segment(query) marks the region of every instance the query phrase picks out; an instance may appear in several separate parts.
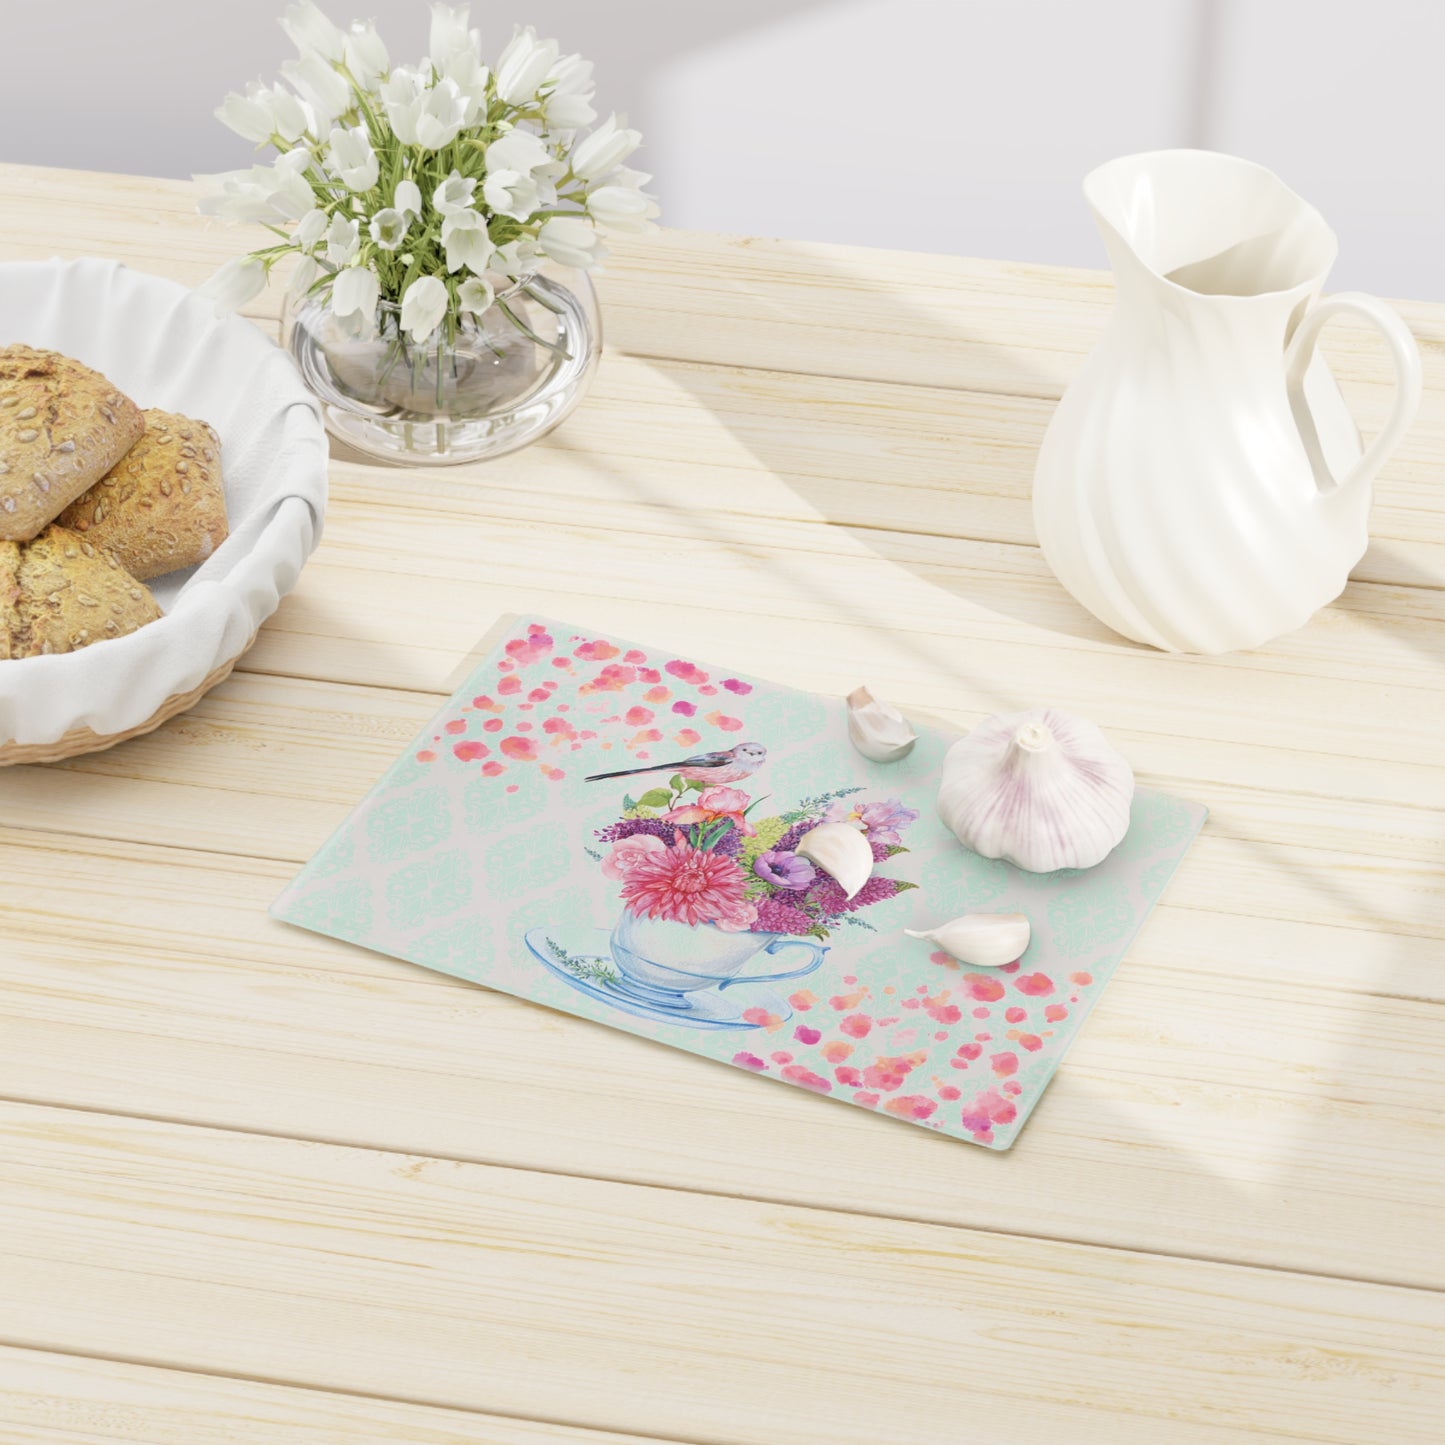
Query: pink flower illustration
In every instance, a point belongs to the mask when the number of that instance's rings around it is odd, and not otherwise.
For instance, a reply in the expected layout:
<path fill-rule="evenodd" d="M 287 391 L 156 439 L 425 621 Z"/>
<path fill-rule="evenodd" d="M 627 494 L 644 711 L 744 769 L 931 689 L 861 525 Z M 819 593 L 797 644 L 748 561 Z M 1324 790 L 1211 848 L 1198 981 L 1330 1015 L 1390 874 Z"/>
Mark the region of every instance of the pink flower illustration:
<path fill-rule="evenodd" d="M 660 838 L 646 834 L 637 834 L 614 841 L 611 854 L 602 861 L 601 870 L 604 876 L 619 881 L 626 877 L 637 861 L 650 854 L 665 851 L 666 846 Z"/>
<path fill-rule="evenodd" d="M 627 870 L 621 890 L 625 904 L 636 914 L 695 926 L 709 922 L 726 931 L 743 931 L 756 922 L 756 907 L 744 898 L 746 879 L 741 867 L 728 855 L 694 849 L 678 831 L 673 846 L 640 852 Z"/>
<path fill-rule="evenodd" d="M 830 822 L 860 823 L 870 842 L 891 846 L 901 846 L 901 831 L 919 818 L 918 812 L 905 806 L 898 798 L 875 802 L 851 802 L 846 799 L 836 800 L 824 811 L 824 820 Z"/>
<path fill-rule="evenodd" d="M 743 815 L 751 800 L 748 795 L 737 789 L 723 786 L 714 786 L 701 792 L 696 801 L 671 810 L 663 815 L 667 821 L 685 825 L 714 822 L 724 818 L 730 819 L 741 836 L 753 836 L 755 831 Z"/>

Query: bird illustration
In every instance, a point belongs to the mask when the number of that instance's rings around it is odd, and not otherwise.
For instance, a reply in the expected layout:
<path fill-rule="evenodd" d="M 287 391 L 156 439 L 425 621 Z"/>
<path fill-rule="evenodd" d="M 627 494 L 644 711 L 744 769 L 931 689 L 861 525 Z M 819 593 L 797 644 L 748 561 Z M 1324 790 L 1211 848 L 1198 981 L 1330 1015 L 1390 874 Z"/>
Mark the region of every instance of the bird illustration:
<path fill-rule="evenodd" d="M 683 760 L 591 775 L 584 781 L 597 781 L 646 773 L 665 772 L 676 774 L 686 780 L 706 783 L 710 785 L 737 782 L 752 775 L 766 760 L 767 750 L 764 745 L 754 742 L 745 742 L 731 749 L 698 754 Z"/>

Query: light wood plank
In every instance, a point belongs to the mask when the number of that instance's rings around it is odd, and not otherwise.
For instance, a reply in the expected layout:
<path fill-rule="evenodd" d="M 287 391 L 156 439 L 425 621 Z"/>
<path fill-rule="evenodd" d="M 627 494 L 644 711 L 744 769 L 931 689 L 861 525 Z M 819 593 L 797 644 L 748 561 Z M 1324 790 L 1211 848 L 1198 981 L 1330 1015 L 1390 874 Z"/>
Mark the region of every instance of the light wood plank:
<path fill-rule="evenodd" d="M 922 486 L 904 485 L 903 498 L 923 497 L 924 509 L 963 514 L 961 535 L 990 540 L 1032 540 L 1027 501 L 1032 455 L 1053 402 L 1102 327 L 1112 287 L 1099 272 L 666 231 L 656 237 L 622 238 L 601 287 L 612 348 L 654 358 L 692 393 L 693 413 L 714 412 L 772 467 L 803 455 L 815 489 L 853 493 L 848 505 L 886 526 L 915 511 L 877 483 L 833 489 L 815 473 L 839 452 L 874 453 L 882 442 Z M 185 182 L 2 166 L 0 181 L 9 203 L 0 259 L 101 254 L 195 285 L 227 256 L 269 238 L 255 228 L 228 228 L 194 213 L 196 188 Z M 1445 567 L 1421 539 L 1437 535 L 1445 496 L 1438 459 L 1445 430 L 1445 306 L 1399 302 L 1426 352 L 1427 390 L 1420 420 L 1378 484 L 1374 545 L 1354 574 L 1363 581 L 1441 586 Z M 1374 333 L 1335 325 L 1325 343 L 1364 427 L 1379 426 L 1390 406 L 1389 366 Z M 634 437 L 674 437 L 652 414 L 635 412 L 620 419 Z M 1012 480 L 1003 495 L 993 493 L 979 456 L 1004 464 Z M 280 297 L 274 288 L 249 309 L 273 330 Z M 606 409 L 595 402 L 567 427 L 573 433 Z M 751 400 L 748 420 L 739 427 L 737 400 Z M 866 442 L 853 424 L 861 414 L 869 422 Z M 961 426 L 970 445 L 951 444 Z M 763 369 L 801 374 L 769 379 Z M 960 390 L 984 395 L 951 402 Z"/>
<path fill-rule="evenodd" d="M 394 1445 L 648 1445 L 660 1437 L 642 1438 L 309 1389 L 289 1388 L 223 1376 L 168 1370 L 116 1361 L 0 1346 L 0 1432 L 7 1445 L 99 1445 L 103 1442 L 132 1442 L 136 1445 Z"/>
<path fill-rule="evenodd" d="M 1445 1394 L 1445 1302 L 1439 1295 L 839 1214 L 70 1112 L 7 1105 L 0 1112 L 6 1284 L 0 1295 L 0 1332 L 19 1345 L 87 1352 L 126 1332 L 135 1361 L 380 1393 L 448 1406 L 739 1445 L 874 1445 L 906 1426 L 915 1439 L 953 1439 L 963 1419 L 980 1438 L 1023 1438 L 1209 1445 L 1272 1438 L 1341 1445 L 1433 1443 Z"/>
<path fill-rule="evenodd" d="M 9 825 L 125 840 L 143 818 L 147 840 L 182 847 L 305 862 L 436 710 L 441 698 L 253 674 L 232 677 L 185 716 L 120 748 L 47 767 L 13 768 L 0 775 L 0 810 Z M 1270 755 L 1253 758 L 1260 775 L 1254 787 L 1209 781 L 1217 756 L 1186 741 L 1169 748 L 1153 738 L 1146 751 L 1168 754 L 1183 773 L 1144 774 L 1144 782 L 1203 797 L 1220 806 L 1172 887 L 1170 897 L 1178 906 L 1254 918 L 1323 923 L 1393 938 L 1445 939 L 1445 894 L 1437 814 L 1421 804 L 1434 793 L 1395 803 L 1279 791 L 1269 786 Z M 1308 760 L 1293 755 L 1280 765 L 1308 782 Z M 1402 791 L 1417 779 L 1410 769 L 1393 780 Z M 1355 945 L 1370 956 L 1372 947 L 1364 936 Z"/>
<path fill-rule="evenodd" d="M 1210 914 L 1164 907 L 1147 927 L 1007 1160 L 737 1072 L 274 922 L 264 914 L 290 867 L 123 844 L 108 850 L 51 835 L 4 835 L 0 871 L 15 889 L 0 987 L 0 1096 L 575 1174 L 912 1218 L 1032 1235 L 1445 1288 L 1445 1075 L 1437 1043 L 1444 1008 L 1309 987 L 1317 943 L 1341 932 L 1296 924 L 1278 952 L 1303 970 L 1296 985 L 1257 980 L 1245 1008 L 1208 968 L 1270 971 L 1251 927 Z M 1390 953 L 1370 940 L 1350 953 L 1355 967 L 1389 963 Z M 1438 964 L 1438 942 L 1417 959 L 1422 978 Z"/>
<path fill-rule="evenodd" d="M 603 277 L 611 339 L 625 351 L 730 365 L 1054 398 L 1101 330 L 1112 300 L 1112 282 L 1104 271 L 666 229 L 652 236 L 609 238 L 612 254 Z M 0 169 L 9 209 L 1 257 L 106 253 L 196 284 L 221 261 L 265 236 L 259 229 L 229 228 L 194 213 L 199 188 L 185 181 L 8 165 Z M 1340 323 L 1330 328 L 1327 348 L 1344 379 L 1388 384 L 1390 366 L 1372 330 Z M 1430 389 L 1445 393 L 1445 304 L 1396 301 L 1423 346 Z M 252 308 L 259 315 L 276 315 L 280 300 L 273 289 Z"/>

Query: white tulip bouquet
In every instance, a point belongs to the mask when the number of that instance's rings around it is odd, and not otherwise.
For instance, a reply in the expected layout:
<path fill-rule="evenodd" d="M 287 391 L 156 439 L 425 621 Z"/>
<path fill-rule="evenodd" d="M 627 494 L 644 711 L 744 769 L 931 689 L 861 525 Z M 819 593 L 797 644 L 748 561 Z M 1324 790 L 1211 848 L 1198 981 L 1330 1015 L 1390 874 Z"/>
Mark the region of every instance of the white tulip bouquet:
<path fill-rule="evenodd" d="M 591 63 L 520 27 L 492 68 L 482 63 L 479 32 L 468 28 L 468 5 L 432 4 L 428 56 L 415 65 L 393 65 L 373 23 L 354 22 L 342 31 L 309 0 L 296 0 L 280 23 L 300 54 L 281 67 L 284 84 L 229 94 L 216 115 L 239 135 L 280 152 L 274 162 L 211 177 L 201 212 L 264 225 L 282 239 L 229 262 L 202 289 L 223 313 L 243 305 L 264 289 L 273 268 L 287 256 L 299 257 L 290 285 L 293 298 L 323 297 L 336 321 L 358 338 L 375 334 L 380 302 L 400 309 L 390 322 L 398 342 L 419 348 L 450 343 L 465 323 L 494 307 L 533 342 L 550 347 L 509 303 L 546 258 L 575 268 L 593 268 L 605 255 L 598 232 L 651 230 L 659 207 L 641 189 L 651 177 L 623 165 L 642 139 L 615 114 L 586 134 L 593 121 Z"/>

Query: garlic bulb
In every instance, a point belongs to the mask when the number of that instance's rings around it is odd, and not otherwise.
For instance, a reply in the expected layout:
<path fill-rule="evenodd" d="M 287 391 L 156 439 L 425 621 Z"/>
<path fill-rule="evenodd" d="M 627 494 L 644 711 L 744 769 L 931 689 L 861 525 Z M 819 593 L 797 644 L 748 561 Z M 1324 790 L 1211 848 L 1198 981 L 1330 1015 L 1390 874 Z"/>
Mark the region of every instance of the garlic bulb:
<path fill-rule="evenodd" d="M 847 696 L 849 736 L 857 750 L 872 761 L 881 762 L 895 761 L 907 755 L 914 746 L 916 735 L 905 717 L 890 704 L 874 697 L 865 685 L 855 690 Z"/>
<path fill-rule="evenodd" d="M 794 848 L 794 853 L 810 860 L 836 880 L 849 900 L 861 889 L 871 875 L 874 862 L 873 852 L 863 832 L 845 823 L 822 823 L 803 835 Z"/>
<path fill-rule="evenodd" d="M 1106 856 L 1127 832 L 1134 785 L 1132 770 L 1092 722 L 1049 708 L 988 718 L 966 737 L 952 745 L 944 760 L 938 800 L 939 817 L 965 845 L 985 857 L 1002 858 L 1034 873 L 1094 866 Z"/>
<path fill-rule="evenodd" d="M 960 962 L 975 966 L 998 967 L 1018 960 L 1028 947 L 1031 931 L 1027 917 L 1022 914 L 967 914 L 927 931 L 902 930 L 906 936 L 930 942 Z"/>

